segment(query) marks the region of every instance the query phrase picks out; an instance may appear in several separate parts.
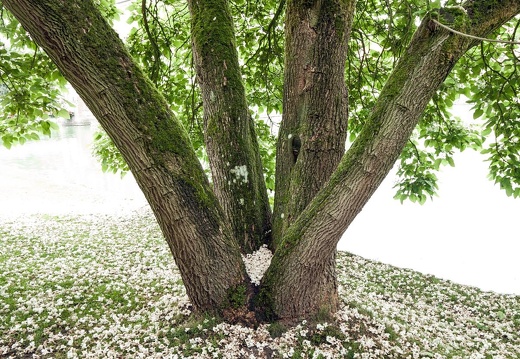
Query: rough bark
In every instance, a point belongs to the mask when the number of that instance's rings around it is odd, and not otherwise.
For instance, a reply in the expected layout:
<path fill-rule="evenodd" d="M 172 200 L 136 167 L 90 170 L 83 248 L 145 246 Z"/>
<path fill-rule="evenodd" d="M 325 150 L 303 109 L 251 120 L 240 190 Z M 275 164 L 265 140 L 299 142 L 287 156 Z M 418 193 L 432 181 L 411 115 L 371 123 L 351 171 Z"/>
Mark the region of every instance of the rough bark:
<path fill-rule="evenodd" d="M 345 151 L 348 115 L 348 101 L 344 75 L 348 41 L 353 18 L 355 0 L 327 0 L 305 1 L 292 0 L 288 1 L 286 13 L 286 35 L 283 112 L 277 147 L 275 204 L 274 211 L 274 248 L 279 243 L 284 231 L 298 216 L 327 181 L 339 163 Z"/>
<path fill-rule="evenodd" d="M 271 214 L 253 121 L 248 108 L 240 70 L 235 42 L 233 24 L 226 0 L 189 0 L 192 17 L 192 32 L 193 50 L 197 73 L 203 99 L 205 138 L 215 192 L 232 226 L 234 235 L 238 240 L 243 252 L 250 253 L 271 239 Z"/>
<path fill-rule="evenodd" d="M 175 118 L 162 97 L 134 63 L 116 34 L 109 26 L 91 1 L 77 0 L 58 1 L 44 0 L 7 0 L 2 3 L 11 11 L 38 44 L 44 49 L 91 110 L 123 155 L 152 208 L 179 268 L 190 299 L 197 310 L 214 310 L 227 304 L 229 294 L 243 282 L 246 276 L 238 247 L 225 221 L 223 212 L 210 187 L 185 131 Z"/>
<path fill-rule="evenodd" d="M 313 187 L 302 181 L 308 170 L 299 161 L 316 161 L 312 153 L 320 153 L 333 163 L 338 145 L 323 132 L 327 128 L 340 138 L 347 119 L 337 117 L 341 110 L 335 109 L 329 117 L 319 117 L 329 109 L 314 104 L 313 96 L 326 96 L 328 91 L 338 91 L 329 107 L 341 106 L 344 93 L 328 70 L 318 73 L 312 66 L 316 52 L 328 50 L 326 44 L 312 44 L 314 34 L 333 25 L 335 31 L 328 30 L 334 42 L 340 28 L 334 16 L 328 18 L 328 4 L 345 13 L 346 17 L 339 16 L 339 23 L 353 15 L 346 10 L 350 2 L 321 1 L 293 2 L 306 11 L 295 14 L 295 34 L 309 32 L 310 40 L 301 57 L 312 60 L 308 69 L 305 62 L 295 65 L 295 73 L 286 91 L 287 102 L 295 101 L 287 111 L 297 113 L 284 119 L 287 123 L 283 137 L 296 132 L 301 141 L 300 153 L 292 164 L 287 160 L 292 151 L 281 137 L 278 149 L 280 176 L 287 175 L 290 181 L 278 185 L 284 195 L 302 196 L 302 200 L 291 201 L 278 198 L 281 213 L 291 214 L 286 227 L 280 219 L 279 233 L 283 235 L 262 286 L 257 304 L 272 318 L 296 319 L 309 316 L 323 309 L 334 311 L 338 303 L 334 269 L 335 248 L 339 239 L 390 170 L 417 123 L 426 105 L 457 61 L 477 41 L 447 32 L 426 18 L 385 86 L 360 135 L 329 178 L 316 180 Z M 4 4 L 26 28 L 36 42 L 42 46 L 87 104 L 123 154 L 153 210 L 179 267 L 189 296 L 196 309 L 210 310 L 227 305 L 231 294 L 236 298 L 236 290 L 244 290 L 245 275 L 238 245 L 234 237 L 239 227 L 227 223 L 234 220 L 235 209 L 222 209 L 205 176 L 182 126 L 172 115 L 163 99 L 133 62 L 115 33 L 107 25 L 90 0 L 3 0 Z M 207 140 L 219 146 L 224 144 L 217 127 L 226 130 L 238 126 L 236 150 L 249 149 L 247 169 L 258 166 L 251 121 L 242 118 L 245 103 L 238 91 L 231 91 L 229 81 L 237 80 L 224 70 L 236 63 L 223 63 L 224 57 L 212 57 L 212 45 L 204 40 L 195 45 L 207 112 Z M 432 15 L 461 31 L 483 37 L 520 12 L 520 0 L 499 2 L 488 0 L 467 2 L 465 12 L 457 6 Z M 214 158 L 213 164 L 222 174 L 222 184 L 214 184 L 223 201 L 232 188 L 225 188 L 226 163 Z M 198 34 L 196 10 L 194 14 L 194 43 L 208 34 Z M 207 13 L 199 26 L 211 25 Z M 212 90 L 219 106 L 212 109 Z M 243 232 L 252 230 L 247 220 Z M 324 60 L 317 56 L 316 69 Z M 201 4 L 192 0 L 192 9 Z M 290 56 L 301 56 L 293 49 Z M 232 106 L 236 100 L 241 104 L 236 108 Z M 317 164 L 313 171 L 323 171 Z M 334 121 L 344 123 L 336 128 Z M 317 23 L 327 20 L 329 25 Z"/>
<path fill-rule="evenodd" d="M 391 169 L 418 122 L 425 107 L 458 60 L 477 41 L 456 35 L 436 26 L 428 16 L 416 32 L 406 52 L 401 59 L 386 84 L 367 122 L 358 138 L 343 158 L 338 168 L 329 181 L 292 225 L 288 228 L 267 272 L 260 295 L 267 311 L 274 317 L 285 318 L 296 318 L 315 313 L 321 308 L 336 309 L 337 299 L 336 287 L 328 282 L 330 275 L 327 265 L 341 236 L 375 191 Z M 430 16 L 437 17 L 444 23 L 450 24 L 458 30 L 476 36 L 484 37 L 520 12 L 520 1 L 509 1 L 497 3 L 493 1 L 479 2 L 468 2 L 464 10 L 459 7 L 445 9 Z"/>

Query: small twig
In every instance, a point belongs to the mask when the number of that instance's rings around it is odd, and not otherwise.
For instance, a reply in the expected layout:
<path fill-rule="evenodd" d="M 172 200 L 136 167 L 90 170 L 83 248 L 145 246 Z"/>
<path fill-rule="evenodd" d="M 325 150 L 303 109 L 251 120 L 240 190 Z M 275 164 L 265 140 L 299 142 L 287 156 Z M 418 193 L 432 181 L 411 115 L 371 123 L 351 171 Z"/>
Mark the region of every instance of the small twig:
<path fill-rule="evenodd" d="M 149 24 L 147 17 L 147 13 L 150 11 L 147 8 L 147 0 L 141 0 L 141 10 L 143 18 L 143 25 L 152 47 L 153 53 L 153 61 L 150 75 L 150 79 L 157 84 L 159 77 L 161 52 L 157 43 L 156 39 L 153 35 L 150 29 Z"/>

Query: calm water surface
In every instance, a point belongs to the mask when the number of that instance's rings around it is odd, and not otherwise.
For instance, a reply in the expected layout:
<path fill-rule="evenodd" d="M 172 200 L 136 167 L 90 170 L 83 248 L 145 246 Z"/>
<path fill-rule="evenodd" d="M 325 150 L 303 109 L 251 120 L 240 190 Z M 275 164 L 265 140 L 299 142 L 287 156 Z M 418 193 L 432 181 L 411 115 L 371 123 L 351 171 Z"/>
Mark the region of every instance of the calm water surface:
<path fill-rule="evenodd" d="M 145 200 L 131 175 L 127 175 L 122 181 L 119 175 L 102 173 L 99 163 L 91 156 L 91 146 L 95 125 L 89 126 L 63 126 L 49 138 L 27 143 L 21 146 L 14 146 L 10 150 L 0 147 L 0 185 L 3 190 L 3 194 L 0 207 L 0 214 L 41 213 L 84 213 L 111 212 L 145 205 Z"/>

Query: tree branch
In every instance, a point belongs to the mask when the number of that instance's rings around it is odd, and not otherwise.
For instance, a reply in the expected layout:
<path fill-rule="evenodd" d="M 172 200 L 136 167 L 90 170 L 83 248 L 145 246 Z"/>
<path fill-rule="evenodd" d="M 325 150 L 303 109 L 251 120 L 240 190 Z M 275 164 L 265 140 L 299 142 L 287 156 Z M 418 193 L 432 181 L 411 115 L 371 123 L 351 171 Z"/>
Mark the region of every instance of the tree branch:
<path fill-rule="evenodd" d="M 496 39 L 492 39 L 481 37 L 476 36 L 468 34 L 455 30 L 448 26 L 441 23 L 434 19 L 430 20 L 432 21 L 439 26 L 455 34 L 466 37 L 472 39 L 487 42 L 489 42 L 507 44 L 520 44 L 520 41 L 502 40 Z"/>
<path fill-rule="evenodd" d="M 46 52 L 87 105 L 118 148 L 134 174 L 156 217 L 181 273 L 189 296 L 196 310 L 214 311 L 226 302 L 229 289 L 241 284 L 247 277 L 238 247 L 224 219 L 223 213 L 198 160 L 185 130 L 169 109 L 165 101 L 135 63 L 124 47 L 116 32 L 110 28 L 92 1 L 76 0 L 59 1 L 49 0 L 3 0 L 3 4 L 11 11 L 32 37 Z"/>
<path fill-rule="evenodd" d="M 286 301 L 304 279 L 295 278 L 294 272 L 309 276 L 308 268 L 314 268 L 313 274 L 316 278 L 312 285 L 319 289 L 328 273 L 320 272 L 321 263 L 328 261 L 336 250 L 337 243 L 345 231 L 390 171 L 409 138 L 426 106 L 460 57 L 477 42 L 473 40 L 450 32 L 435 26 L 428 15 L 417 30 L 404 56 L 400 60 L 386 84 L 370 116 L 357 139 L 343 158 L 338 168 L 329 181 L 286 232 L 282 244 L 275 254 L 265 278 L 264 287 L 272 290 L 272 310 L 280 316 L 306 310 Z M 459 29 L 477 36 L 485 36 L 520 12 L 520 1 L 497 2 L 491 1 L 478 1 L 467 3 L 465 11 L 449 8 L 443 10 L 447 21 L 456 19 L 464 28 Z M 324 298 L 310 298 L 303 306 L 314 307 Z"/>
<path fill-rule="evenodd" d="M 141 0 L 141 12 L 143 19 L 143 25 L 149 41 L 153 50 L 152 68 L 150 72 L 150 78 L 156 85 L 159 77 L 159 71 L 161 60 L 161 53 L 155 37 L 152 33 L 149 24 L 148 17 L 147 0 Z"/>
<path fill-rule="evenodd" d="M 205 139 L 215 192 L 232 226 L 234 234 L 244 252 L 251 252 L 270 240 L 271 215 L 254 125 L 248 108 L 236 50 L 233 21 L 228 6 L 227 0 L 190 0 L 189 5 L 192 18 L 192 34 L 194 61 L 201 90 L 204 108 L 204 121 Z"/>

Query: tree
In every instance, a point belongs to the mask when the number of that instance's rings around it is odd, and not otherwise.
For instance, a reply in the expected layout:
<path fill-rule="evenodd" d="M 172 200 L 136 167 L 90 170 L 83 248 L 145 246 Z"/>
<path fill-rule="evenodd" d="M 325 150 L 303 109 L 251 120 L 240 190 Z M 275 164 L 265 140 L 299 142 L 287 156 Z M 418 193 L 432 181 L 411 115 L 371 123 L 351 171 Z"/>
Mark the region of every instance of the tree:
<path fill-rule="evenodd" d="M 149 202 L 182 275 L 190 300 L 197 311 L 215 311 L 235 316 L 253 309 L 264 320 L 295 320 L 338 308 L 335 257 L 337 242 L 401 155 L 401 176 L 397 198 L 424 201 L 436 188 L 434 169 L 452 161 L 453 148 L 481 147 L 484 134 L 498 133 L 495 145 L 484 150 L 491 154 L 492 172 L 509 194 L 519 195 L 518 156 L 515 151 L 519 133 L 505 107 L 516 113 L 516 50 L 509 45 L 487 52 L 481 38 L 498 34 L 515 36 L 517 26 L 509 21 L 520 12 L 520 1 L 470 1 L 443 6 L 416 2 L 359 2 L 352 0 L 299 0 L 254 2 L 215 0 L 188 0 L 189 16 L 177 2 L 139 2 L 142 42 L 136 30 L 130 37 L 131 51 L 141 59 L 135 61 L 105 18 L 114 12 L 107 1 L 96 3 L 82 0 L 1 0 L 4 5 L 45 52 L 86 103 L 123 156 Z M 265 148 L 266 128 L 252 117 L 249 104 L 284 113 L 277 136 L 274 204 L 272 213 L 266 184 L 271 186 L 269 161 L 273 159 Z M 459 92 L 473 99 L 497 97 L 487 105 L 475 100 L 475 118 L 487 114 L 484 132 L 468 129 L 449 117 L 448 109 Z M 251 284 L 240 255 L 257 249 L 265 243 L 274 251 L 272 262 L 259 288 Z M 203 135 L 212 181 L 202 167 L 192 143 L 200 144 Z M 179 58 L 191 53 L 198 87 L 195 91 L 189 65 L 179 65 Z M 189 90 L 172 93 L 166 87 L 177 82 Z M 203 109 L 202 130 L 196 130 L 200 100 Z M 496 83 L 501 79 L 500 91 L 489 90 L 489 83 Z M 285 10 L 285 36 L 280 36 L 282 15 Z M 182 37 L 188 33 L 183 23 L 187 18 L 190 23 L 189 40 Z M 283 83 L 277 76 L 283 55 Z M 354 141 L 345 153 L 347 132 Z M 459 59 L 465 65 L 452 72 Z M 507 104 L 497 101 L 509 97 Z"/>

